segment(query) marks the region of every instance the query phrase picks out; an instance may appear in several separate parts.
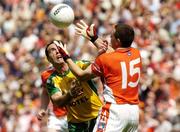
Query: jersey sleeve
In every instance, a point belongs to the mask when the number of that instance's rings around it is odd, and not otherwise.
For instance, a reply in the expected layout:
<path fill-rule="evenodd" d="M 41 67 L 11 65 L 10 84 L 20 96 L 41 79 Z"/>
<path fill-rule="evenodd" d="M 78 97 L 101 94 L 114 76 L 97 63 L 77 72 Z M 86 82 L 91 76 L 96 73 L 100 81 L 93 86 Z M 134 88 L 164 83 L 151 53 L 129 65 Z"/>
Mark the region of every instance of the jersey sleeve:
<path fill-rule="evenodd" d="M 93 64 L 92 62 L 91 69 L 92 71 L 95 75 L 100 76 L 101 76 L 103 72 L 102 69 L 102 65 L 101 61 L 99 57 L 98 56 Z"/>
<path fill-rule="evenodd" d="M 48 79 L 45 79 L 44 74 L 41 74 L 41 79 L 43 88 L 46 84 L 46 80 Z"/>
<path fill-rule="evenodd" d="M 54 69 L 48 69 L 46 70 L 41 73 L 41 79 L 43 88 L 44 87 L 46 86 L 46 82 L 47 80 L 54 71 Z"/>
<path fill-rule="evenodd" d="M 51 96 L 57 92 L 63 92 L 59 89 L 61 88 L 58 88 L 52 78 L 51 77 L 47 79 L 46 86 L 47 90 L 49 95 Z"/>

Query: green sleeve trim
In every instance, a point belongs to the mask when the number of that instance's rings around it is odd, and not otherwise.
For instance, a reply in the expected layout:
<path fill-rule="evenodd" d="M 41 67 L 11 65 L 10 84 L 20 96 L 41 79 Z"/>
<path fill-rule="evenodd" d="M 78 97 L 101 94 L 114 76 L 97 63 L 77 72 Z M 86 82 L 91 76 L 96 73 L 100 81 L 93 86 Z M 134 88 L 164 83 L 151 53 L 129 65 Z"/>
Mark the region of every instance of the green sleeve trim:
<path fill-rule="evenodd" d="M 48 93 L 50 96 L 57 92 L 61 91 L 60 90 L 59 88 L 55 87 L 54 80 L 53 82 L 53 77 L 55 77 L 55 73 L 52 73 L 54 74 L 50 74 L 52 75 L 47 79 L 46 86 Z"/>
<path fill-rule="evenodd" d="M 82 68 L 83 69 L 85 69 L 91 64 L 90 61 L 82 60 L 83 65 Z"/>
<path fill-rule="evenodd" d="M 86 60 L 80 60 L 82 61 L 77 61 L 75 62 L 80 68 L 84 70 L 85 69 L 91 64 L 91 62 Z"/>
<path fill-rule="evenodd" d="M 60 91 L 58 88 L 54 87 L 52 87 L 48 88 L 48 86 L 47 86 L 48 92 L 50 96 L 51 96 L 56 93 Z"/>
<path fill-rule="evenodd" d="M 86 82 L 88 83 L 88 84 L 93 91 L 98 95 L 97 89 L 95 84 L 92 80 L 90 80 Z"/>
<path fill-rule="evenodd" d="M 86 60 L 82 60 L 82 62 L 88 65 L 92 64 L 91 63 L 90 61 Z"/>

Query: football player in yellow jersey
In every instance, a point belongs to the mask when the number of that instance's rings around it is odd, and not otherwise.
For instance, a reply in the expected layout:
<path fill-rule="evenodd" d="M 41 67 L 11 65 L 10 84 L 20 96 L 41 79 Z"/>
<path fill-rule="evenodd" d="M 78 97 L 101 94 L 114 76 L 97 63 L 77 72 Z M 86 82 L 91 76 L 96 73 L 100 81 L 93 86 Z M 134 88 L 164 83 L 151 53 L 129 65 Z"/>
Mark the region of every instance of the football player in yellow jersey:
<path fill-rule="evenodd" d="M 102 105 L 102 103 L 100 99 L 97 94 L 97 90 L 92 80 L 86 81 L 82 81 L 77 79 L 73 73 L 70 70 L 68 66 L 62 57 L 58 49 L 58 43 L 62 43 L 58 41 L 53 41 L 53 42 L 47 45 L 45 51 L 46 56 L 48 60 L 53 66 L 56 70 L 51 74 L 47 80 L 46 85 L 47 90 L 50 97 L 53 103 L 54 104 L 58 106 L 66 106 L 68 112 L 67 116 L 68 120 L 68 126 L 69 132 L 91 132 L 93 129 L 96 119 L 97 115 L 98 117 L 98 112 Z M 77 61 L 76 63 L 81 69 L 85 69 L 90 63 L 91 62 L 83 61 Z"/>

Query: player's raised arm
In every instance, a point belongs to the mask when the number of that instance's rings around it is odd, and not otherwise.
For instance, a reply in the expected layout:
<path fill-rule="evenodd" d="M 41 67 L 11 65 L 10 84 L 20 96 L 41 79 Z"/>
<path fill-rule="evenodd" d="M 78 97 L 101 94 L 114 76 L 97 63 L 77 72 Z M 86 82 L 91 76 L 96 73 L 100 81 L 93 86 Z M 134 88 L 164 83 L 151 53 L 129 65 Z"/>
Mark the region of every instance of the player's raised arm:
<path fill-rule="evenodd" d="M 89 66 L 84 70 L 83 70 L 74 63 L 70 57 L 70 56 L 66 48 L 66 44 L 62 45 L 64 44 L 60 43 L 56 45 L 59 47 L 59 51 L 61 54 L 65 62 L 66 62 L 73 73 L 74 74 L 81 80 L 88 80 L 94 77 L 96 76 L 92 73 L 91 69 L 91 65 Z"/>
<path fill-rule="evenodd" d="M 81 21 L 77 23 L 75 28 L 76 32 L 76 34 L 80 35 L 91 41 L 96 47 L 98 49 L 98 53 L 99 55 L 103 53 L 108 52 L 114 51 L 112 47 L 109 46 L 107 41 L 102 39 L 99 37 L 98 37 L 97 33 L 97 29 L 96 29 L 94 24 L 91 24 L 89 27 L 83 20 L 79 20 Z"/>

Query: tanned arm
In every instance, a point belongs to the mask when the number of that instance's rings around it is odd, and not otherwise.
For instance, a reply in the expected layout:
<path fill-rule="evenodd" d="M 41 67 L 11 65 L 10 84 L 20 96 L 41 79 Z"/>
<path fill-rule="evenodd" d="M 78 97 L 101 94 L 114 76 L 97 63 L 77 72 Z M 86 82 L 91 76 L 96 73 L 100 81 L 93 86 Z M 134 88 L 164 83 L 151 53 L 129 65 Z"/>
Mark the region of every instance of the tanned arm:
<path fill-rule="evenodd" d="M 86 80 L 90 80 L 92 78 L 97 77 L 92 73 L 91 68 L 91 64 L 84 70 L 83 70 L 73 62 L 71 58 L 68 58 L 66 61 L 69 67 L 75 76 L 79 78 L 77 79 L 80 79 L 82 81 Z"/>

